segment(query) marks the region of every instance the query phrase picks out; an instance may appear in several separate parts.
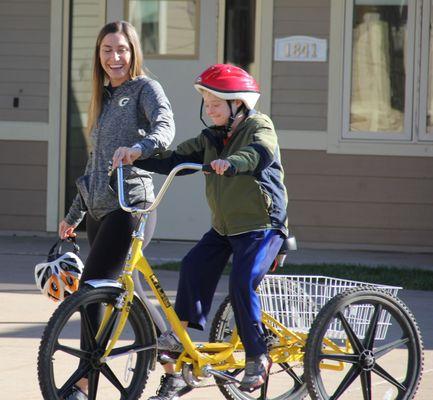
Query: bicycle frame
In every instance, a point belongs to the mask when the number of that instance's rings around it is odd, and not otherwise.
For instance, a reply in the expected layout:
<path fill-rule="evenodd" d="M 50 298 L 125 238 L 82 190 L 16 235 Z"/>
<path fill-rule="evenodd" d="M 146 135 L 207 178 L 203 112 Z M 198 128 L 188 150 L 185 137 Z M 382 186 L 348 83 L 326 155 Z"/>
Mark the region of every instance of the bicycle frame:
<path fill-rule="evenodd" d="M 109 345 L 101 358 L 102 363 L 108 360 L 112 351 L 124 328 L 129 314 L 130 305 L 134 298 L 134 283 L 132 277 L 133 271 L 137 269 L 144 277 L 158 301 L 172 329 L 178 337 L 184 347 L 184 351 L 176 361 L 175 371 L 180 372 L 185 363 L 192 365 L 192 370 L 195 376 L 209 376 L 209 367 L 214 371 L 223 371 L 245 367 L 245 360 L 238 361 L 234 356 L 234 352 L 243 348 L 236 330 L 236 328 L 229 342 L 217 343 L 205 343 L 195 344 L 191 339 L 187 331 L 182 325 L 178 317 L 153 270 L 142 252 L 143 233 L 148 214 L 158 206 L 175 175 L 181 170 L 189 169 L 202 170 L 202 164 L 185 163 L 179 165 L 171 171 L 151 206 L 146 209 L 142 209 L 126 205 L 124 201 L 123 178 L 123 169 L 121 164 L 118 170 L 118 180 L 117 185 L 119 202 L 123 210 L 141 215 L 139 228 L 132 236 L 132 242 L 122 274 L 117 281 L 125 291 L 119 296 L 116 306 L 108 306 L 96 336 L 97 340 L 107 325 L 114 307 L 120 309 L 120 320 L 112 335 Z M 267 329 L 271 331 L 279 340 L 280 345 L 270 350 L 270 356 L 275 363 L 302 362 L 307 334 L 294 332 L 285 327 L 269 315 L 264 312 L 262 319 Z M 336 368 L 334 363 L 332 369 Z"/>

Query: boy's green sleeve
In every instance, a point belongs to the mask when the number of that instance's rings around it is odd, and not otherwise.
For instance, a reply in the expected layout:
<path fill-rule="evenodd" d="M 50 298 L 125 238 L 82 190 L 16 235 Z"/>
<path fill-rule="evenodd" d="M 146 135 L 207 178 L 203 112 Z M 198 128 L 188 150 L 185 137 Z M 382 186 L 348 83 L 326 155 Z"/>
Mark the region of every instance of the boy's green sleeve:
<path fill-rule="evenodd" d="M 256 124 L 255 128 L 250 136 L 250 143 L 237 151 L 226 158 L 236 169 L 236 173 L 254 173 L 263 170 L 273 162 L 275 153 L 278 147 L 277 136 L 273 127 L 272 124 Z"/>

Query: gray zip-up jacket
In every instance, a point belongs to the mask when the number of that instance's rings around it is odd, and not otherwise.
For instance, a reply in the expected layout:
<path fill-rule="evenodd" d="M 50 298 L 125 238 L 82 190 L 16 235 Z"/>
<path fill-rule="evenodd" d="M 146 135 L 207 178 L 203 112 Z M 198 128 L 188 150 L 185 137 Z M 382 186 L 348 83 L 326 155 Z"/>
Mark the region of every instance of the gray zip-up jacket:
<path fill-rule="evenodd" d="M 84 174 L 76 180 L 78 192 L 64 220 L 70 225 L 77 225 L 88 211 L 93 218 L 98 219 L 119 208 L 115 181 L 110 186 L 110 178 L 108 174 L 108 167 L 115 150 L 121 146 L 130 147 L 138 143 L 142 149 L 141 160 L 167 149 L 174 137 L 175 128 L 171 106 L 160 84 L 156 81 L 144 76 L 140 76 L 123 84 L 115 89 L 112 95 L 107 88 L 104 93 L 104 99 L 101 114 L 91 135 L 92 150 L 88 159 Z M 153 201 L 154 197 L 152 179 L 150 173 L 135 167 L 129 167 L 125 172 L 127 200 L 129 204 L 136 204 L 145 201 Z"/>

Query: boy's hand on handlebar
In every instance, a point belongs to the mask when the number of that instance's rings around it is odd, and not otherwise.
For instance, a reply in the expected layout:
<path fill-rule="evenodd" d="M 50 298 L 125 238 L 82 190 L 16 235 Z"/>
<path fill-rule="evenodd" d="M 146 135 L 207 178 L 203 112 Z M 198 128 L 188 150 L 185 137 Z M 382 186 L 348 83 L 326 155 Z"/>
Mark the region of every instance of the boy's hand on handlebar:
<path fill-rule="evenodd" d="M 210 164 L 213 169 L 215 172 L 216 173 L 220 175 L 224 175 L 224 173 L 227 169 L 231 167 L 230 161 L 219 159 L 215 160 L 212 160 Z"/>
<path fill-rule="evenodd" d="M 137 147 L 130 148 L 128 147 L 120 147 L 114 152 L 112 160 L 113 162 L 112 169 L 116 169 L 119 165 L 120 160 L 125 165 L 129 165 L 133 164 L 133 162 L 139 158 L 141 154 L 141 150 Z"/>

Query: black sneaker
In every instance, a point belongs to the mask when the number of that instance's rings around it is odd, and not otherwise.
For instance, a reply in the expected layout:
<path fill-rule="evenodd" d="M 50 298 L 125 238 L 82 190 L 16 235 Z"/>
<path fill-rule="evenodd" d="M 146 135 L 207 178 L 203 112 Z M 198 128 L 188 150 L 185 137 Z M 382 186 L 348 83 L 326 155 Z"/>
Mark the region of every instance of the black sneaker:
<path fill-rule="evenodd" d="M 247 358 L 246 363 L 245 373 L 240 385 L 239 389 L 247 392 L 251 392 L 257 389 L 264 384 L 269 373 L 272 363 L 271 359 L 265 354 L 252 358 Z"/>
<path fill-rule="evenodd" d="M 165 374 L 161 377 L 160 386 L 157 391 L 156 396 L 152 396 L 147 400 L 176 400 L 183 395 L 191 391 L 192 389 L 184 380 L 180 375 Z"/>

